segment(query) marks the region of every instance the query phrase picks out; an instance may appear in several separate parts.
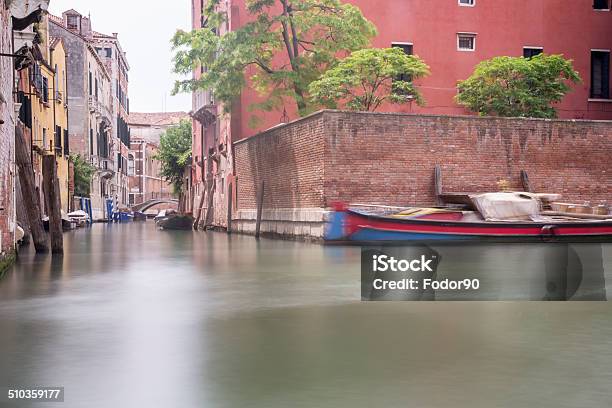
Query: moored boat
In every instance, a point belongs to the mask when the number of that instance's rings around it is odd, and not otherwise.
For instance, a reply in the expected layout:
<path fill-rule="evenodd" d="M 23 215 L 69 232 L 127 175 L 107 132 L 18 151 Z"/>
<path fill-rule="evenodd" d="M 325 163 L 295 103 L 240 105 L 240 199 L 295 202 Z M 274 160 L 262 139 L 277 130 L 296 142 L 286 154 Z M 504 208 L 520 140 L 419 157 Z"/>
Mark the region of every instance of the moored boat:
<path fill-rule="evenodd" d="M 193 225 L 194 219 L 191 215 L 183 214 L 171 214 L 157 221 L 157 226 L 162 229 L 169 230 L 191 230 Z"/>
<path fill-rule="evenodd" d="M 483 216 L 481 211 L 464 211 L 460 209 L 444 208 L 409 208 L 405 209 L 375 206 L 348 206 L 341 204 L 336 204 L 329 221 L 325 236 L 326 241 L 363 243 L 398 242 L 411 242 L 516 241 L 521 242 L 544 241 L 570 241 L 574 242 L 587 241 L 612 242 L 612 216 L 593 216 L 594 218 L 576 218 L 565 216 L 549 215 L 545 212 L 501 219 L 493 219 Z M 512 211 L 520 214 L 522 209 L 513 206 Z M 492 210 L 500 212 L 498 207 Z"/>

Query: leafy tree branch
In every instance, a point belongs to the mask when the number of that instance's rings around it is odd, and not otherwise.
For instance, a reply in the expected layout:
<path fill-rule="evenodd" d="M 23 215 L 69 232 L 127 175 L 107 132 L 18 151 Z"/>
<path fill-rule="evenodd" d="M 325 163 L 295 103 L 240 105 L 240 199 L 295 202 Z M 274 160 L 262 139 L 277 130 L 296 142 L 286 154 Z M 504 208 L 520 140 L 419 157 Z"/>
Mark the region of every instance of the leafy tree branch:
<path fill-rule="evenodd" d="M 481 115 L 493 115 L 511 117 L 555 118 L 558 114 L 553 104 L 561 101 L 571 89 L 569 84 L 582 82 L 579 74 L 573 69 L 572 61 L 566 59 L 561 55 L 551 55 L 541 54 L 531 58 L 515 57 L 498 57 L 479 63 L 471 77 L 458 83 L 458 92 L 456 99 L 458 103 Z"/>

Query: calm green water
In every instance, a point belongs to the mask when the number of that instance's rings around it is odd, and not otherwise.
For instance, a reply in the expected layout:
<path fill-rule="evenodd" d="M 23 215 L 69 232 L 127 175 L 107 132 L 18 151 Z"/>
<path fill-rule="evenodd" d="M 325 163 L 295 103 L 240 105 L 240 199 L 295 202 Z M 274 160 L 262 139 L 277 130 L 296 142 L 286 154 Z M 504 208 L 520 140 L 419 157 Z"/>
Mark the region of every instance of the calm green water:
<path fill-rule="evenodd" d="M 150 224 L 99 226 L 66 234 L 66 255 L 60 259 L 23 254 L 20 262 L 0 283 L 0 386 L 31 385 L 65 386 L 65 403 L 4 404 L 23 407 L 507 407 L 612 407 L 612 308 L 608 302 L 428 302 L 360 303 L 360 249 L 324 247 L 310 244 L 264 240 L 222 234 L 158 231 Z M 510 257 L 522 249 L 501 248 Z M 609 265 L 611 248 L 606 247 L 604 256 Z M 500 262 L 500 256 L 488 256 L 491 263 Z"/>

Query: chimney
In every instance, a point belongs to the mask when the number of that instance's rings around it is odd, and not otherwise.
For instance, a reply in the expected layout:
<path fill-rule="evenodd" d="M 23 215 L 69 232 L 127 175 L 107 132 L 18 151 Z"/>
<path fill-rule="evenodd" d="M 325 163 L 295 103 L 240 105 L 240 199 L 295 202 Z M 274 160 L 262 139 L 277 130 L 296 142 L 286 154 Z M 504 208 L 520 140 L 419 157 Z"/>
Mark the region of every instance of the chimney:
<path fill-rule="evenodd" d="M 88 39 L 91 39 L 92 37 L 91 22 L 90 18 L 84 17 L 82 17 L 81 22 L 81 35 Z"/>
<path fill-rule="evenodd" d="M 111 34 L 114 36 L 112 37 L 117 38 L 118 37 L 118 33 L 115 32 Z"/>

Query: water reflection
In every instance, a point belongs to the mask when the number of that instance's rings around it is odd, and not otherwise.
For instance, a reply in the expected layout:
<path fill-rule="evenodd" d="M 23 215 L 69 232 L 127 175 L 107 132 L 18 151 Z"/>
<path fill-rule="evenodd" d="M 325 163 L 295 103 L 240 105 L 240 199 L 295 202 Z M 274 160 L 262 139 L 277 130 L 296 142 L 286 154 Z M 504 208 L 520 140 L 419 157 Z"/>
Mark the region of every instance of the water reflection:
<path fill-rule="evenodd" d="M 67 254 L 61 259 L 22 254 L 21 262 L 0 283 L 0 385 L 64 385 L 66 407 L 244 407 L 323 407 L 420 406 L 487 407 L 494 406 L 597 407 L 610 405 L 612 312 L 607 302 L 563 303 L 456 302 L 448 303 L 360 303 L 360 248 L 326 247 L 301 243 L 273 241 L 211 233 L 157 231 L 149 224 L 127 225 L 96 225 L 90 230 L 79 230 L 66 235 Z M 482 259 L 494 261 L 502 255 L 505 262 L 525 256 L 526 250 L 505 248 L 503 253 L 482 253 Z M 610 246 L 604 248 L 604 263 L 610 262 Z M 56 406 L 38 403 L 33 407 Z"/>

